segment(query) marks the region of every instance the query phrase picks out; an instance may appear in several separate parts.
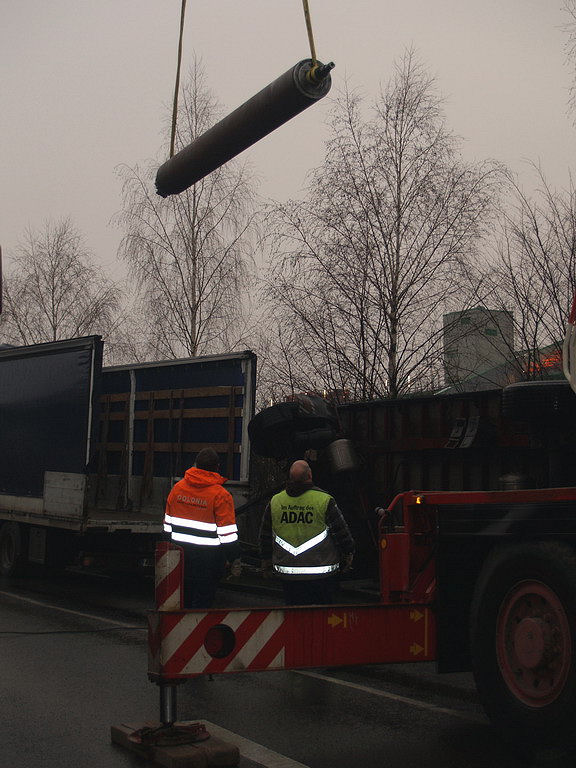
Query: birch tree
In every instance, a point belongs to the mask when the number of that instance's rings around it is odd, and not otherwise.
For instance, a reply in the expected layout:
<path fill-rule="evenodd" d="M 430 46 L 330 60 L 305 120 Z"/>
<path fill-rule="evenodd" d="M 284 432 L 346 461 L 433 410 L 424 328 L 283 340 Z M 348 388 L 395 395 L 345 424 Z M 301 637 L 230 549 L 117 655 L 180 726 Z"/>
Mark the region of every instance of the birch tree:
<path fill-rule="evenodd" d="M 572 66 L 574 74 L 572 76 L 569 97 L 569 107 L 574 115 L 576 108 L 576 0 L 566 0 L 562 10 L 566 13 L 565 31 L 567 34 L 567 40 L 565 46 L 566 53 L 569 64 Z"/>
<path fill-rule="evenodd" d="M 512 312 L 514 319 L 514 348 L 510 350 L 510 360 L 516 378 L 539 378 L 549 372 L 549 368 L 558 368 L 561 359 L 562 343 L 572 300 L 576 289 L 576 191 L 571 179 L 566 190 L 558 190 L 551 187 L 541 169 L 534 165 L 538 183 L 535 193 L 528 195 L 513 178 L 509 180 L 509 206 L 501 218 L 495 249 L 484 278 L 484 301 L 487 306 L 503 308 Z"/>
<path fill-rule="evenodd" d="M 118 326 L 121 303 L 121 292 L 117 284 L 106 276 L 104 269 L 96 264 L 81 235 L 69 219 L 56 222 L 49 221 L 40 229 L 28 229 L 8 263 L 3 288 L 4 300 L 0 328 L 0 336 L 5 343 L 26 345 L 94 334 L 98 334 L 109 340 L 114 340 Z"/>
<path fill-rule="evenodd" d="M 298 329 L 300 376 L 313 386 L 346 391 L 353 398 L 396 397 L 411 390 L 441 383 L 442 312 L 463 305 L 470 294 L 463 294 L 469 264 L 475 257 L 498 189 L 500 168 L 492 162 L 466 163 L 460 156 L 458 139 L 445 126 L 442 104 L 434 82 L 411 51 L 396 66 L 393 78 L 372 105 L 369 115 L 365 116 L 361 96 L 347 90 L 335 102 L 330 119 L 332 136 L 327 144 L 324 164 L 313 173 L 305 199 L 274 207 L 267 227 L 274 232 L 271 264 L 265 291 L 280 322 Z"/>
<path fill-rule="evenodd" d="M 121 169 L 124 204 L 119 220 L 125 231 L 119 254 L 126 263 L 135 282 L 139 309 L 139 324 L 146 354 L 162 358 L 174 358 L 232 349 L 242 342 L 244 329 L 243 296 L 247 288 L 247 265 L 250 253 L 249 233 L 253 222 L 253 195 L 249 172 L 245 166 L 232 162 L 220 168 L 181 194 L 162 199 L 156 194 L 153 183 L 158 163 Z M 195 63 L 181 91 L 177 126 L 176 151 L 193 141 L 215 122 L 219 112 L 218 104 L 207 87 L 201 64 Z"/>

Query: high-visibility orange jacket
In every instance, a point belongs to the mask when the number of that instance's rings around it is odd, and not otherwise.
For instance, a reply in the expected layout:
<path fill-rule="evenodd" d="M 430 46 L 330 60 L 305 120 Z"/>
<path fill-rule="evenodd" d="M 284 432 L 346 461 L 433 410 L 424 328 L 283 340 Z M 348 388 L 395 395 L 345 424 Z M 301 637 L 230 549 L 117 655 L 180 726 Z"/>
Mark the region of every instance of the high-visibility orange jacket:
<path fill-rule="evenodd" d="M 192 467 L 186 471 L 184 478 L 173 486 L 167 500 L 164 521 L 164 528 L 174 542 L 209 547 L 216 547 L 220 545 L 235 545 L 226 547 L 228 559 L 235 559 L 238 543 L 238 533 L 232 496 L 222 485 L 227 480 L 218 473 Z"/>

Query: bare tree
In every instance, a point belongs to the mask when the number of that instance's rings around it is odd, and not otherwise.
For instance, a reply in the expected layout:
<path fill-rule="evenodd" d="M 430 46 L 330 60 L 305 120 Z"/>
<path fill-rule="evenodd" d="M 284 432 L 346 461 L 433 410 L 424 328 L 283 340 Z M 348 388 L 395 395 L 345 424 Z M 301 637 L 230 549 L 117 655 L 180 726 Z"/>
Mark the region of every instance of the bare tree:
<path fill-rule="evenodd" d="M 301 375 L 303 364 L 301 357 L 302 350 L 298 331 L 294 325 L 281 326 L 270 313 L 263 312 L 258 320 L 254 322 L 251 339 L 251 347 L 257 350 L 258 360 L 256 404 L 258 410 L 283 400 L 288 396 L 307 390 L 310 382 Z M 307 371 L 308 361 L 306 361 L 305 367 Z"/>
<path fill-rule="evenodd" d="M 330 120 L 332 131 L 323 165 L 313 175 L 306 199 L 277 206 L 270 215 L 270 228 L 278 234 L 273 242 L 271 268 L 265 290 L 284 328 L 289 324 L 296 328 L 301 342 L 297 353 L 302 377 L 323 387 L 347 391 L 352 398 L 395 397 L 418 387 L 439 385 L 442 348 L 442 312 L 466 301 L 463 288 L 497 190 L 500 169 L 495 163 L 467 164 L 460 158 L 458 140 L 445 126 L 440 100 L 433 82 L 411 51 L 407 53 L 396 68 L 392 81 L 373 104 L 370 118 L 363 117 L 360 96 L 347 91 L 336 101 Z"/>
<path fill-rule="evenodd" d="M 563 339 L 568 315 L 576 287 L 576 192 L 571 179 L 568 189 L 561 191 L 552 189 L 540 167 L 534 166 L 539 184 L 535 194 L 530 198 L 513 178 L 509 181 L 512 204 L 502 216 L 494 254 L 491 259 L 483 283 L 483 299 L 486 304 L 508 310 L 514 314 L 514 348 L 509 351 L 515 378 L 539 378 L 546 373 L 548 367 L 559 367 Z"/>
<path fill-rule="evenodd" d="M 565 47 L 567 56 L 569 62 L 574 68 L 574 74 L 572 77 L 572 83 L 570 88 L 569 105 L 570 110 L 574 113 L 576 109 L 576 0 L 566 0 L 563 9 L 567 16 L 567 20 L 564 26 L 567 34 L 567 39 Z"/>
<path fill-rule="evenodd" d="M 4 311 L 1 319 L 0 332 L 5 342 L 16 344 L 30 344 L 94 334 L 99 334 L 107 338 L 113 337 L 118 325 L 121 293 L 117 285 L 106 277 L 102 268 L 95 264 L 92 256 L 85 246 L 81 235 L 68 219 L 57 222 L 47 222 L 41 230 L 28 229 L 10 262 L 4 284 Z"/>
<path fill-rule="evenodd" d="M 247 281 L 247 262 L 250 250 L 249 234 L 253 219 L 253 196 L 247 168 L 235 163 L 227 164 L 179 195 L 163 199 L 156 194 L 153 183 L 157 164 L 151 163 L 145 168 L 122 168 L 124 206 L 118 219 L 126 232 L 119 251 L 135 278 L 139 304 L 139 323 L 147 352 L 165 359 L 231 349 L 239 344 L 244 332 L 243 299 Z M 218 114 L 218 104 L 207 88 L 201 64 L 195 63 L 181 92 L 178 120 L 177 149 L 190 143 L 212 125 Z"/>

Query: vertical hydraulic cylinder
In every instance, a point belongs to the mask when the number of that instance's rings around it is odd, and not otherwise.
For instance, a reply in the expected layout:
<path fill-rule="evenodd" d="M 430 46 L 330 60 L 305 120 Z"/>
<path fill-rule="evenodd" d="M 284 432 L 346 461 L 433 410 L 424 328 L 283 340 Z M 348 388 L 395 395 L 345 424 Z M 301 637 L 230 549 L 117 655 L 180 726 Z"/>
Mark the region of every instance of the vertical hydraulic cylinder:
<path fill-rule="evenodd" d="M 177 699 L 176 686 L 162 682 L 159 684 L 160 698 L 160 716 L 161 722 L 164 727 L 171 726 L 177 719 Z"/>

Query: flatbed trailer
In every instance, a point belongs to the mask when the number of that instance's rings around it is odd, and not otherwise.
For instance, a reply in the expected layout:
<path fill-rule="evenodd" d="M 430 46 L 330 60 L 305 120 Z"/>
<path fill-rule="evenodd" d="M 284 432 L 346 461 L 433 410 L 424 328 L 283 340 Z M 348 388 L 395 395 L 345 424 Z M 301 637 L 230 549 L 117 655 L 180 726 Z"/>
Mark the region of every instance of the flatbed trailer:
<path fill-rule="evenodd" d="M 80 566 L 118 570 L 153 569 L 154 544 L 162 530 L 164 501 L 173 484 L 193 462 L 197 452 L 208 444 L 220 454 L 222 473 L 230 479 L 227 485 L 239 506 L 247 497 L 249 485 L 249 444 L 246 425 L 254 410 L 255 354 L 244 352 L 102 368 L 102 342 L 99 336 L 0 350 L 0 573 L 7 575 L 28 563 L 60 565 L 74 562 Z"/>

